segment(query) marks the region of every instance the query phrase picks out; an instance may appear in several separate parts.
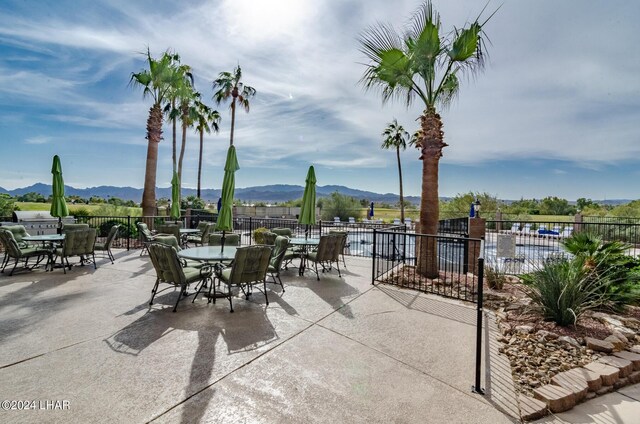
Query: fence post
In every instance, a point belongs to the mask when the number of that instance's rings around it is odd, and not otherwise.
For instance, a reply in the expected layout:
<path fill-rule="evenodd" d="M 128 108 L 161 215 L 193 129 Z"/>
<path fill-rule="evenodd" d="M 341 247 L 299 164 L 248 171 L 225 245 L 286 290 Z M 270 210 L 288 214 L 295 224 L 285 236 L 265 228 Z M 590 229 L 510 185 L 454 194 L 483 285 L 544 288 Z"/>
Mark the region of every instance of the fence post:
<path fill-rule="evenodd" d="M 252 234 L 254 229 L 253 228 L 253 223 L 252 218 L 253 217 L 249 216 L 249 245 L 252 245 Z"/>
<path fill-rule="evenodd" d="M 127 251 L 131 250 L 130 249 L 130 245 L 131 229 L 131 216 L 127 216 Z"/>
<path fill-rule="evenodd" d="M 484 260 L 481 256 L 478 260 L 478 288 L 477 313 L 476 344 L 475 383 L 472 387 L 472 392 L 479 394 L 484 395 L 484 391 L 481 386 L 481 364 L 482 342 L 483 307 L 483 288 L 484 266 Z"/>
<path fill-rule="evenodd" d="M 376 268 L 376 232 L 377 232 L 375 227 L 373 228 L 372 253 L 372 280 L 371 284 L 374 285 L 375 280 Z"/>

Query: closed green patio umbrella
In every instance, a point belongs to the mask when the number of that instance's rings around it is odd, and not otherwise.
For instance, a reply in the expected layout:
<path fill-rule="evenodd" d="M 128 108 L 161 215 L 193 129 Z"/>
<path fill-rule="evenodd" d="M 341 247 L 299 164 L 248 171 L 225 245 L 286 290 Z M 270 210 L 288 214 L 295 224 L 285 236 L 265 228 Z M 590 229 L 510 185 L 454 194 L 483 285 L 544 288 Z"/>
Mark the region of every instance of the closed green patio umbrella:
<path fill-rule="evenodd" d="M 215 230 L 223 232 L 221 240 L 221 249 L 224 250 L 225 231 L 233 231 L 233 203 L 235 187 L 235 173 L 239 168 L 235 148 L 234 146 L 230 146 L 227 153 L 227 156 L 224 168 L 224 174 L 221 199 L 221 207 L 218 214 Z"/>
<path fill-rule="evenodd" d="M 53 192 L 50 213 L 52 216 L 60 218 L 57 231 L 61 235 L 62 229 L 62 223 L 61 218 L 69 215 L 68 209 L 64 197 L 64 184 L 60 159 L 58 155 L 53 156 L 53 163 L 51 172 L 53 176 L 52 187 Z"/>
<path fill-rule="evenodd" d="M 298 222 L 306 225 L 305 238 L 308 237 L 308 225 L 316 225 L 316 215 L 315 211 L 316 201 L 316 179 L 314 167 L 310 166 L 307 174 L 305 187 L 302 201 L 302 205 Z"/>
<path fill-rule="evenodd" d="M 174 170 L 173 177 L 171 182 L 172 188 L 172 202 L 170 212 L 170 218 L 174 220 L 178 220 L 181 214 L 180 205 L 180 182 L 177 174 Z"/>

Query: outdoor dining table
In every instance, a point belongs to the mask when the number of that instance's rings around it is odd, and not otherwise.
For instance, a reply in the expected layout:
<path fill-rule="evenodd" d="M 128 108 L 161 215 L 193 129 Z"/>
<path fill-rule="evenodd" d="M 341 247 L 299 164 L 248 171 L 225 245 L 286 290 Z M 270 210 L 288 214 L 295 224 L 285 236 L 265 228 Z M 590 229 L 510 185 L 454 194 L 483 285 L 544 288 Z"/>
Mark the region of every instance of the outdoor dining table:
<path fill-rule="evenodd" d="M 221 246 L 199 246 L 201 247 L 196 247 L 184 249 L 178 252 L 178 256 L 187 259 L 189 259 L 207 263 L 218 263 L 234 259 L 237 246 L 225 246 L 223 251 Z"/>
<path fill-rule="evenodd" d="M 223 251 L 222 246 L 199 246 L 201 247 L 196 247 L 184 249 L 178 252 L 179 257 L 186 259 L 194 260 L 210 264 L 221 263 L 225 261 L 234 260 L 237 247 L 235 246 L 225 246 Z M 213 297 L 224 297 L 223 294 L 216 292 L 214 287 L 214 292 Z M 205 294 L 206 297 L 212 298 L 210 294 L 208 295 Z"/>
<path fill-rule="evenodd" d="M 37 242 L 42 242 L 43 247 L 50 249 L 50 254 L 47 261 L 45 265 L 45 272 L 51 264 L 51 271 L 54 267 L 53 258 L 53 252 L 56 245 L 63 243 L 66 235 L 64 234 L 51 234 L 49 235 L 33 235 L 23 236 L 22 239 L 24 241 Z"/>
<path fill-rule="evenodd" d="M 302 276 L 306 267 L 306 255 L 310 248 L 318 246 L 320 239 L 318 238 L 308 238 L 301 237 L 297 238 L 293 238 L 289 239 L 289 245 L 300 246 L 301 249 L 300 254 L 300 258 L 299 275 Z"/>

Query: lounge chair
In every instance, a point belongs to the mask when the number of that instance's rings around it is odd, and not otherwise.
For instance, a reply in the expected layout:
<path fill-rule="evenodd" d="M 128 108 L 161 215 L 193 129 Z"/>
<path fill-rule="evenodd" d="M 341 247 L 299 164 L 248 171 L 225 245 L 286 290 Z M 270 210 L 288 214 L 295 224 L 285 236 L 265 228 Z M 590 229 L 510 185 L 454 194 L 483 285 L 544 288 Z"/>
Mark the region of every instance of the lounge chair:
<path fill-rule="evenodd" d="M 566 226 L 568 227 L 564 227 L 560 235 L 563 238 L 567 238 L 571 236 L 573 232 L 573 226 Z"/>
<path fill-rule="evenodd" d="M 521 231 L 521 235 L 531 235 L 531 225 L 530 223 L 526 223 Z"/>
<path fill-rule="evenodd" d="M 513 223 L 511 228 L 510 233 L 514 234 L 518 234 L 520 231 L 520 223 Z"/>
<path fill-rule="evenodd" d="M 354 217 L 348 217 L 348 223 L 352 224 L 356 222 Z"/>

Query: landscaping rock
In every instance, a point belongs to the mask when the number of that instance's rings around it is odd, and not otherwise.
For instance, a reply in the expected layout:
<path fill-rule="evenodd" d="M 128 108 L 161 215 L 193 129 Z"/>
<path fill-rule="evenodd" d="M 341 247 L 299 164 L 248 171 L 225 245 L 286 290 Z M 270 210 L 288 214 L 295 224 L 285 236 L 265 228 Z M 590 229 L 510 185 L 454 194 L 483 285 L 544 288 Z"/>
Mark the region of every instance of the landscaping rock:
<path fill-rule="evenodd" d="M 558 335 L 549 331 L 544 330 L 540 330 L 536 332 L 536 335 L 539 341 L 540 340 L 545 341 L 554 340 L 558 339 Z"/>
<path fill-rule="evenodd" d="M 596 362 L 589 363 L 583 367 L 599 375 L 602 381 L 603 386 L 612 386 L 619 378 L 619 369 L 605 364 Z"/>
<path fill-rule="evenodd" d="M 532 421 L 543 417 L 547 415 L 548 411 L 546 403 L 534 398 L 520 394 L 518 397 L 520 407 L 521 419 L 524 421 Z"/>
<path fill-rule="evenodd" d="M 596 362 L 615 367 L 619 369 L 619 377 L 622 378 L 627 377 L 633 370 L 633 364 L 629 360 L 613 356 L 604 356 L 606 357 L 599 358 Z"/>
<path fill-rule="evenodd" d="M 614 349 L 614 345 L 610 342 L 597 339 L 589 337 L 586 337 L 585 340 L 587 348 L 597 351 L 607 353 L 611 353 Z"/>
<path fill-rule="evenodd" d="M 636 330 L 640 330 L 640 320 L 632 317 L 625 318 L 627 317 L 622 317 L 621 320 L 622 322 L 625 326 Z"/>
<path fill-rule="evenodd" d="M 623 334 L 618 331 L 615 331 L 611 334 L 614 336 L 618 338 L 618 339 L 626 344 L 630 342 L 629 341 L 627 337 Z"/>
<path fill-rule="evenodd" d="M 620 378 L 614 385 L 614 390 L 617 390 L 629 384 L 628 378 L 626 377 L 624 378 Z"/>
<path fill-rule="evenodd" d="M 633 364 L 633 370 L 636 371 L 640 371 L 640 354 L 632 352 L 626 351 L 622 351 L 620 352 L 615 352 L 613 355 L 617 357 L 622 358 L 629 361 Z"/>
<path fill-rule="evenodd" d="M 527 325 L 520 325 L 515 327 L 515 331 L 520 334 L 529 334 L 533 332 L 534 330 L 533 326 Z"/>
<path fill-rule="evenodd" d="M 595 392 L 602 387 L 602 380 L 599 374 L 582 367 L 578 368 L 575 368 L 565 372 L 565 373 L 570 375 L 574 375 L 578 378 L 585 380 L 591 392 Z"/>
<path fill-rule="evenodd" d="M 588 392 L 589 387 L 586 381 L 575 374 L 572 374 L 568 372 L 563 372 L 558 374 L 551 378 L 551 382 L 556 385 L 564 388 L 574 393 L 576 403 L 578 403 L 585 399 Z"/>
<path fill-rule="evenodd" d="M 631 373 L 627 378 L 630 384 L 635 384 L 640 383 L 640 371 L 634 371 L 636 372 Z"/>
<path fill-rule="evenodd" d="M 640 345 L 634 345 L 628 350 L 634 353 L 636 353 L 640 354 Z"/>
<path fill-rule="evenodd" d="M 541 387 L 534 389 L 534 397 L 546 403 L 550 411 L 554 413 L 560 413 L 575 407 L 576 401 L 574 393 L 562 387 L 554 385 L 546 385 Z"/>
<path fill-rule="evenodd" d="M 579 342 L 574 338 L 569 336 L 562 336 L 557 339 L 557 340 L 561 342 L 566 343 L 577 348 L 581 348 L 581 346 Z"/>
<path fill-rule="evenodd" d="M 610 342 L 613 346 L 615 351 L 619 351 L 625 349 L 626 345 L 626 342 L 625 342 L 618 337 L 614 335 L 610 335 L 603 340 L 606 342 Z M 621 333 L 617 332 L 620 336 L 624 337 Z"/>

